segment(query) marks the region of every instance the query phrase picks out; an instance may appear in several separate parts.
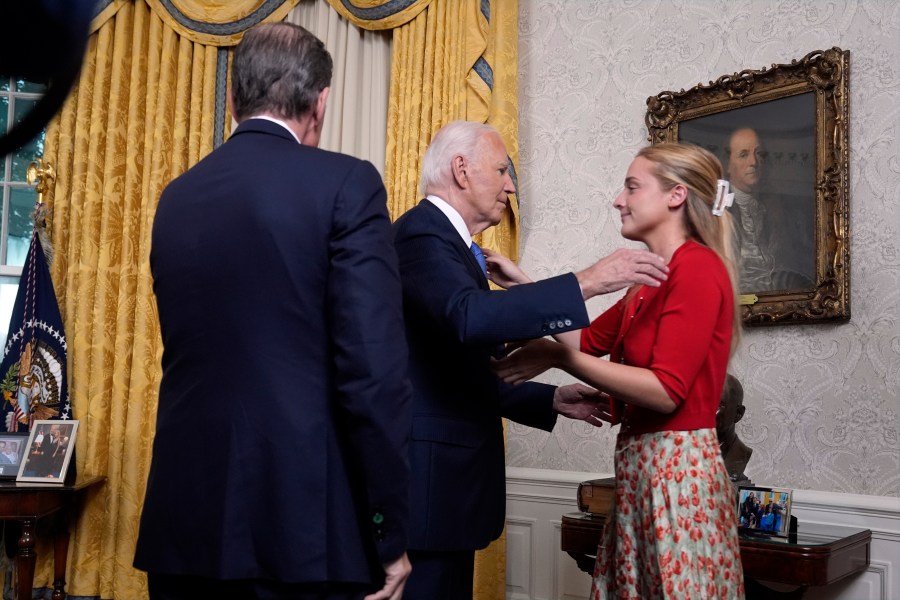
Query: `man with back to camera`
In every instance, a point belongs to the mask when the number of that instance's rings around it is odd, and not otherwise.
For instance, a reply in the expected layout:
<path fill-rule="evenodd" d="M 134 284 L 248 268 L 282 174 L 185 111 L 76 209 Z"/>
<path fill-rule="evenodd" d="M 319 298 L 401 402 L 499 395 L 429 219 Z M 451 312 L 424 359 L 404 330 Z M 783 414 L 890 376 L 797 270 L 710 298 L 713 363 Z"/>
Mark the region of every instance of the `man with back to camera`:
<path fill-rule="evenodd" d="M 383 182 L 371 163 L 318 149 L 333 64 L 322 42 L 301 27 L 279 22 L 249 29 L 233 52 L 231 110 L 239 125 L 229 140 L 167 186 L 160 199 L 153 226 L 150 261 L 164 347 L 155 440 L 134 564 L 147 572 L 151 600 L 201 598 L 311 600 L 399 600 L 410 569 L 407 558 L 409 398 L 399 281 Z"/>
<path fill-rule="evenodd" d="M 410 347 L 410 376 L 413 387 L 413 414 L 410 459 L 411 476 L 409 557 L 414 568 L 406 587 L 405 600 L 465 600 L 472 597 L 474 551 L 485 547 L 502 533 L 505 517 L 505 465 L 502 417 L 550 432 L 558 414 L 600 425 L 598 410 L 593 400 L 597 390 L 578 384 L 559 387 L 530 382 L 515 387 L 502 383 L 490 369 L 490 359 L 502 351 L 503 342 L 535 338 L 588 326 L 589 322 L 584 300 L 597 294 L 615 291 L 635 282 L 656 286 L 666 275 L 662 258 L 642 250 L 621 250 L 576 274 L 570 273 L 538 282 L 509 286 L 499 256 L 486 259 L 471 237 L 499 223 L 514 188 L 505 144 L 493 126 L 457 120 L 443 127 L 433 138 L 423 158 L 420 190 L 425 199 L 398 219 L 394 226 L 402 282 L 407 336 Z M 489 290 L 486 265 L 490 260 L 492 279 L 509 290 Z"/>

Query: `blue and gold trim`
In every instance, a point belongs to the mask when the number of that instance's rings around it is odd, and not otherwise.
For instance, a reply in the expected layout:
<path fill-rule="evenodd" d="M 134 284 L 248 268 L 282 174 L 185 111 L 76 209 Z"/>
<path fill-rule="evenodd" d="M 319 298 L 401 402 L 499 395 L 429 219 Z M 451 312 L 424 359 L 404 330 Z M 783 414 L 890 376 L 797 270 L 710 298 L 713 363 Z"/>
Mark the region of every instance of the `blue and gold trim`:
<path fill-rule="evenodd" d="M 215 114 L 214 137 L 213 142 L 214 148 L 219 146 L 224 142 L 226 126 L 230 121 L 227 109 L 227 84 L 229 56 L 229 48 L 219 48 L 217 52 L 215 99 Z"/>
<path fill-rule="evenodd" d="M 389 0 L 378 6 L 370 8 L 363 8 L 355 6 L 351 0 L 341 0 L 342 5 L 348 13 L 361 20 L 372 21 L 377 21 L 387 18 L 407 9 L 420 0 Z"/>
<path fill-rule="evenodd" d="M 244 31 L 262 22 L 276 10 L 285 4 L 284 0 L 267 0 L 256 10 L 250 14 L 240 19 L 226 23 L 208 23 L 189 18 L 169 0 L 158 0 L 159 3 L 178 24 L 191 31 L 204 34 L 218 36 L 231 36 Z"/>
<path fill-rule="evenodd" d="M 493 88 L 493 71 L 489 63 L 488 63 L 483 56 L 478 58 L 478 59 L 473 66 L 473 69 L 485 83 L 491 91 Z"/>

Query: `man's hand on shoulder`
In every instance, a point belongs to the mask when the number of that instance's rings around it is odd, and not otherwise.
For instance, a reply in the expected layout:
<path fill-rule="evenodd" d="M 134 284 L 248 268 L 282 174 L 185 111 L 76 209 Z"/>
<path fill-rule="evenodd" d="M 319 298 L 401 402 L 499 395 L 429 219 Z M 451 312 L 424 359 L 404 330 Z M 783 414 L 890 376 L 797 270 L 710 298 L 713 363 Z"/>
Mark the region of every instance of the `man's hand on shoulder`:
<path fill-rule="evenodd" d="M 488 268 L 489 279 L 494 283 L 502 288 L 507 289 L 513 286 L 533 282 L 513 261 L 499 253 L 484 247 L 483 251 L 485 255 Z"/>
<path fill-rule="evenodd" d="M 641 284 L 657 287 L 668 278 L 668 269 L 663 258 L 646 250 L 630 249 L 620 249 L 601 259 L 586 269 L 576 273 L 585 300 L 597 295 L 604 294 L 620 290 L 633 284 Z"/>

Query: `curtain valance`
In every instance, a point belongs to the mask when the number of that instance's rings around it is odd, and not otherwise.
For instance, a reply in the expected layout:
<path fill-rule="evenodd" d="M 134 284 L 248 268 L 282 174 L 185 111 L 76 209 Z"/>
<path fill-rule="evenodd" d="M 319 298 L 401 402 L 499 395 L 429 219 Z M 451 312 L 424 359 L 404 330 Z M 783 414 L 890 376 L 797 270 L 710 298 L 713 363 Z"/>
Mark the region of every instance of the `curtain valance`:
<path fill-rule="evenodd" d="M 193 42 L 211 46 L 226 47 L 235 45 L 247 29 L 262 22 L 281 21 L 300 0 L 222 0 L 218 1 L 202 0 L 144 0 L 151 11 L 178 34 Z M 102 0 L 98 2 L 91 28 L 91 33 L 95 31 L 125 5 L 132 3 L 136 0 Z"/>
<path fill-rule="evenodd" d="M 380 30 L 391 29 L 405 24 L 416 17 L 423 10 L 428 7 L 432 0 L 326 0 L 330 5 L 342 16 L 358 27 L 370 30 Z"/>

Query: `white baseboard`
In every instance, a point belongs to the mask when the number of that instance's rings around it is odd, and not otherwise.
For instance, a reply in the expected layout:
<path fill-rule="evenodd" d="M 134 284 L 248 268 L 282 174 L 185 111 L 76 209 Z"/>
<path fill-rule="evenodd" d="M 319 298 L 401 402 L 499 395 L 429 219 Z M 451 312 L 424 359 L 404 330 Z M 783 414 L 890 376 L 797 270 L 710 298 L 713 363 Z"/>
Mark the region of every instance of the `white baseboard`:
<path fill-rule="evenodd" d="M 565 513 L 577 511 L 576 498 L 577 486 L 581 481 L 611 475 L 607 473 L 591 473 L 507 467 L 507 600 L 586 600 L 590 589 L 591 577 L 577 568 L 574 559 L 560 550 L 561 518 Z M 792 513 L 801 521 L 869 528 L 872 532 L 871 559 L 867 571 L 824 588 L 811 588 L 805 596 L 819 600 L 885 600 L 900 598 L 900 583 L 897 579 L 900 566 L 900 498 L 870 496 L 794 489 Z"/>

